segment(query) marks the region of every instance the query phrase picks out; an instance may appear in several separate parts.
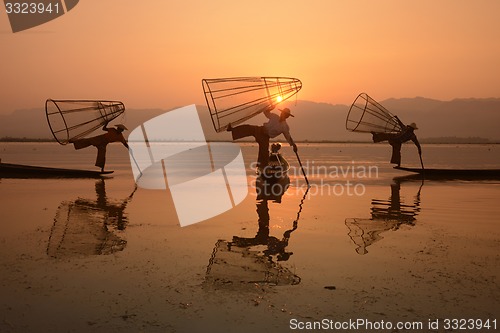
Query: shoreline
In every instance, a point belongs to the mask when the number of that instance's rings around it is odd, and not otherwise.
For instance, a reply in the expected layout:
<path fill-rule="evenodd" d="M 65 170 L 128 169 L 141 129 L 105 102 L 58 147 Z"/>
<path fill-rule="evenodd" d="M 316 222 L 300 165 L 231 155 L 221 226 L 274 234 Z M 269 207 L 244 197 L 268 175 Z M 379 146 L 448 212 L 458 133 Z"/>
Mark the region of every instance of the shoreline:
<path fill-rule="evenodd" d="M 489 144 L 495 145 L 500 144 L 500 141 L 494 141 L 484 138 L 480 138 L 476 141 L 467 141 L 467 138 L 458 138 L 454 141 L 444 141 L 434 140 L 431 138 L 423 138 L 418 140 L 422 144 L 464 144 L 471 145 L 476 144 L 480 145 Z M 363 144 L 374 143 L 370 140 L 357 141 L 349 140 L 296 140 L 295 143 L 306 144 Z M 0 143 L 57 143 L 57 141 L 53 139 L 35 138 L 4 138 L 0 138 Z M 184 143 L 189 141 L 150 141 L 156 143 Z M 220 143 L 233 142 L 235 141 L 219 140 L 207 140 L 206 142 Z M 255 140 L 239 140 L 235 143 L 255 143 Z M 404 144 L 412 144 L 411 142 L 407 142 Z"/>

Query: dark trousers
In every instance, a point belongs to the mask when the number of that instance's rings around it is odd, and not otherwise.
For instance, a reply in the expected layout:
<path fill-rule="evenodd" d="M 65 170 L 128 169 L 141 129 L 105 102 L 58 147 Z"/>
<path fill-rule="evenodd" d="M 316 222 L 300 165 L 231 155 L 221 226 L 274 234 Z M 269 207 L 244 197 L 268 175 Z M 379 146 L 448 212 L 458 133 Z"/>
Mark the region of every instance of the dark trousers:
<path fill-rule="evenodd" d="M 402 143 L 398 140 L 394 140 L 394 138 L 398 136 L 398 135 L 390 133 L 372 133 L 373 138 L 373 142 L 377 143 L 378 142 L 386 141 L 387 140 L 392 147 L 392 154 L 391 158 L 390 163 L 396 164 L 400 167 L 401 159 L 401 151 Z"/>
<path fill-rule="evenodd" d="M 392 154 L 390 163 L 397 164 L 397 166 L 400 166 L 401 160 L 401 151 L 402 143 L 397 141 L 389 141 L 389 143 L 392 147 Z"/>
<path fill-rule="evenodd" d="M 98 151 L 96 159 L 95 166 L 99 167 L 102 169 L 104 169 L 105 164 L 106 160 L 106 145 L 98 145 L 100 146 L 96 146 L 96 147 Z"/>
<path fill-rule="evenodd" d="M 267 166 L 269 161 L 269 136 L 263 126 L 249 125 L 240 125 L 232 129 L 232 134 L 233 140 L 235 140 L 246 137 L 253 136 L 258 144 L 259 145 L 258 160 L 258 165 L 261 169 Z"/>
<path fill-rule="evenodd" d="M 73 143 L 76 150 L 82 149 L 88 147 L 92 145 L 94 145 L 97 149 L 98 150 L 96 159 L 95 166 L 99 167 L 103 170 L 106 162 L 106 152 L 107 144 L 103 144 L 97 145 L 93 144 L 91 138 L 84 138 L 78 140 Z"/>

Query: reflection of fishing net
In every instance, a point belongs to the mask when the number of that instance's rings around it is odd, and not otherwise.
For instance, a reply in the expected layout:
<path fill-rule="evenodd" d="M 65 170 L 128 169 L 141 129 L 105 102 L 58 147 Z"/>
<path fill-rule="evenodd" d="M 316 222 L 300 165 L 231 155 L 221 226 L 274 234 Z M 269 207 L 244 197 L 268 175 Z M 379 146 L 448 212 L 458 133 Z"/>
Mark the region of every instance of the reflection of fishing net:
<path fill-rule="evenodd" d="M 54 137 L 62 146 L 72 140 L 81 138 L 101 127 L 108 122 L 114 119 L 124 112 L 125 108 L 123 103 L 118 101 L 101 101 L 79 100 L 57 100 L 47 99 L 45 106 L 46 114 L 48 123 Z"/>
<path fill-rule="evenodd" d="M 246 286 L 252 286 L 256 283 L 270 285 L 294 285 L 300 283 L 300 277 L 299 277 L 286 268 L 272 261 L 260 251 L 247 248 L 232 246 L 227 241 L 219 240 L 216 244 L 209 262 L 206 273 L 206 283 L 210 283 L 213 287 L 238 288 L 243 288 Z"/>
<path fill-rule="evenodd" d="M 357 218 L 349 218 L 345 220 L 345 224 L 349 230 L 348 235 L 353 242 L 357 247 L 356 252 L 361 255 L 368 254 L 367 247 L 384 238 L 380 234 L 385 231 L 397 229 L 399 222 L 396 220 L 381 220 Z"/>
<path fill-rule="evenodd" d="M 108 218 L 108 212 L 102 209 L 98 209 L 87 203 L 83 202 L 63 202 L 59 207 L 52 227 L 47 249 L 47 255 L 58 258 L 91 255 L 105 255 L 124 250 L 127 242 L 108 230 L 107 226 Z"/>
<path fill-rule="evenodd" d="M 355 132 L 395 133 L 402 131 L 402 129 L 395 116 L 381 105 L 366 94 L 362 92 L 355 100 L 350 108 L 346 121 L 346 129 Z"/>
<path fill-rule="evenodd" d="M 211 115 L 214 127 L 217 132 L 221 132 L 225 130 L 229 124 L 236 125 L 241 123 L 247 120 L 269 108 L 270 106 L 274 106 L 296 94 L 301 89 L 302 85 L 301 81 L 295 78 L 277 77 L 238 77 L 234 78 L 203 79 L 202 83 L 206 101 Z"/>

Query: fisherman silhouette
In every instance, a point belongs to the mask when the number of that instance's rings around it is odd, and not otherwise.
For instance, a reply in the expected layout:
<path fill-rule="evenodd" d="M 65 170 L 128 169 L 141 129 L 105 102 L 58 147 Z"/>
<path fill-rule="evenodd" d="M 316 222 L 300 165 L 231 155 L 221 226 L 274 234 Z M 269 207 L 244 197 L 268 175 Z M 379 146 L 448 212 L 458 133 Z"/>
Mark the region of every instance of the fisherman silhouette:
<path fill-rule="evenodd" d="M 373 142 L 378 143 L 376 142 L 388 141 L 392 148 L 392 154 L 391 158 L 390 163 L 397 164 L 397 167 L 400 167 L 401 161 L 401 148 L 403 143 L 412 140 L 417 147 L 420 158 L 421 159 L 422 152 L 420 144 L 414 132 L 418 127 L 414 122 L 409 125 L 405 125 L 397 116 L 395 116 L 401 128 L 401 131 L 397 133 L 378 133 L 372 132 Z"/>
<path fill-rule="evenodd" d="M 115 125 L 116 128 L 108 128 L 107 123 L 103 126 L 102 130 L 108 133 L 97 136 L 89 138 L 84 138 L 72 141 L 71 139 L 69 143 L 73 143 L 76 150 L 82 149 L 90 146 L 94 146 L 98 149 L 95 165 L 96 166 L 101 168 L 101 172 L 104 172 L 104 169 L 106 161 L 106 154 L 107 144 L 114 142 L 120 142 L 128 149 L 130 149 L 122 133 L 123 131 L 128 129 L 124 125 L 120 124 Z"/>
<path fill-rule="evenodd" d="M 270 120 L 261 126 L 247 124 L 238 126 L 233 128 L 230 123 L 226 131 L 232 132 L 232 138 L 235 140 L 246 137 L 253 136 L 258 144 L 259 145 L 258 160 L 258 168 L 263 171 L 269 162 L 269 140 L 281 134 L 283 134 L 288 142 L 296 153 L 298 149 L 293 139 L 290 134 L 290 130 L 286 120 L 290 117 L 294 117 L 289 108 L 279 109 L 280 115 L 271 112 L 274 107 L 274 105 L 262 112 Z"/>

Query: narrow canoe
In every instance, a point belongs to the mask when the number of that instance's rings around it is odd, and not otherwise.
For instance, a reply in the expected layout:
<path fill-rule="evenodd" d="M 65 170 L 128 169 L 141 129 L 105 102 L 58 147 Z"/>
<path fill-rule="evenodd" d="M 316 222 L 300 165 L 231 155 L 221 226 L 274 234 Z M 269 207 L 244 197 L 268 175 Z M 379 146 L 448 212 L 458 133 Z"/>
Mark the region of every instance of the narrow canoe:
<path fill-rule="evenodd" d="M 448 179 L 500 179 L 500 169 L 442 169 L 430 168 L 430 169 L 399 167 L 395 167 L 395 169 L 416 173 L 420 175 L 425 178 Z"/>
<path fill-rule="evenodd" d="M 5 163 L 0 163 L 0 178 L 98 178 L 113 173 L 113 171 L 103 171 L 105 172 L 90 170 L 68 169 L 63 168 L 59 168 L 36 166 Z"/>

